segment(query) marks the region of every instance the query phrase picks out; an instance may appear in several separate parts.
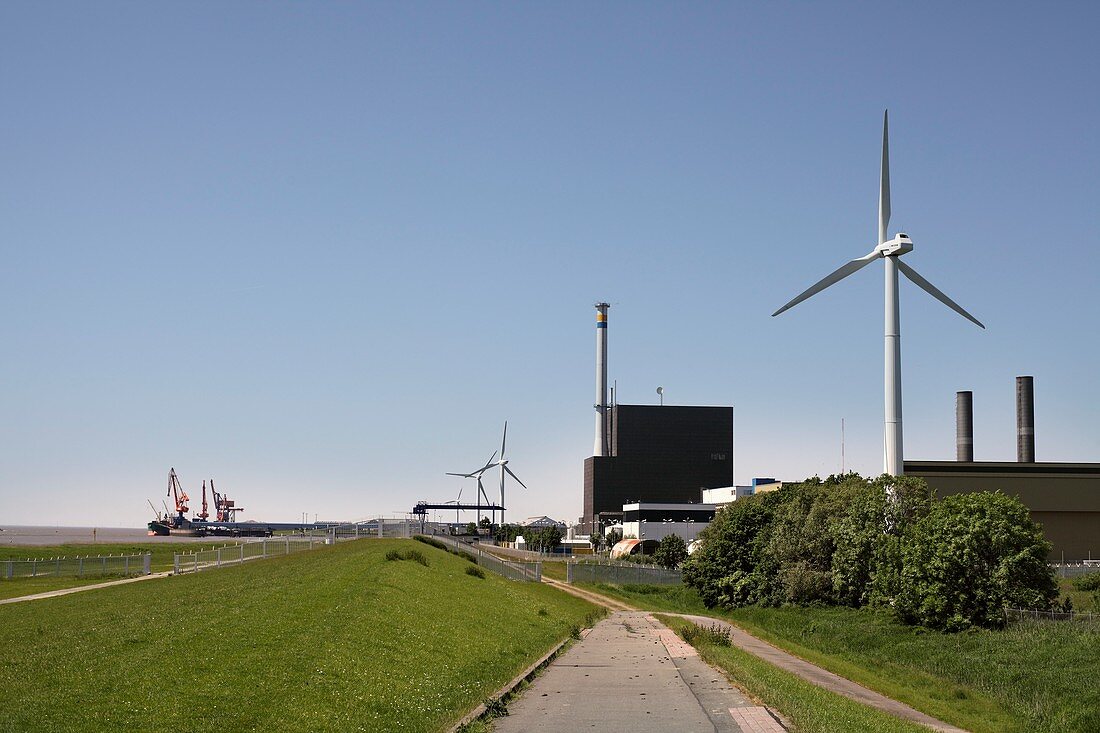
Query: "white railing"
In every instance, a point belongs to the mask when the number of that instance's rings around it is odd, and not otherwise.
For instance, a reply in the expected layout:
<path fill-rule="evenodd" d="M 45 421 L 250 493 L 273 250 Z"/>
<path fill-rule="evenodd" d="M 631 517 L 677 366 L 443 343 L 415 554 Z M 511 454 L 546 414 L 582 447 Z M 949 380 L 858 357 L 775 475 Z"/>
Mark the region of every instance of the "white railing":
<path fill-rule="evenodd" d="M 5 579 L 37 577 L 77 577 L 150 574 L 151 554 L 81 556 L 45 558 L 31 558 L 23 560 L 12 559 L 0 561 L 0 571 Z"/>
<path fill-rule="evenodd" d="M 177 574 L 193 572 L 232 565 L 238 565 L 248 561 L 288 555 L 294 552 L 309 550 L 329 544 L 333 541 L 331 536 L 318 536 L 267 538 L 188 553 L 174 554 L 173 572 Z"/>

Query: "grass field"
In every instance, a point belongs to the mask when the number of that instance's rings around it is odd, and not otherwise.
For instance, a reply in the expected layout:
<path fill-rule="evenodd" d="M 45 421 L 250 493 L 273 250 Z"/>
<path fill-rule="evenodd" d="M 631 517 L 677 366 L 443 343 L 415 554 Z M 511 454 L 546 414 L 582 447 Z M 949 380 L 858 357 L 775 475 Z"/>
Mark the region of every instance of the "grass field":
<path fill-rule="evenodd" d="M 801 733 L 850 733 L 854 731 L 874 731 L 878 733 L 927 733 L 927 728 L 897 718 L 818 687 L 734 647 L 716 644 L 705 640 L 697 640 L 692 643 L 707 662 L 726 671 L 737 684 L 790 720 L 794 728 Z M 657 614 L 660 620 L 679 633 L 693 624 L 682 619 Z"/>
<path fill-rule="evenodd" d="M 1004 631 L 978 631 L 960 634 L 945 634 L 904 626 L 871 611 L 842 608 L 749 608 L 726 611 L 705 610 L 694 591 L 684 587 L 624 586 L 598 586 L 594 588 L 644 608 L 719 616 L 734 622 L 754 634 L 801 657 L 943 720 L 980 733 L 999 731 L 1039 732 L 1100 731 L 1100 628 L 1100 624 L 1047 622 L 1014 624 Z"/>
<path fill-rule="evenodd" d="M 540 584 L 510 582 L 490 573 L 483 579 L 465 573 L 468 561 L 425 545 L 401 540 L 363 540 L 205 573 L 172 577 L 41 601 L 0 606 L 0 689 L 4 689 L 4 705 L 0 707 L 0 731 L 206 731 L 257 730 L 361 731 L 435 731 L 456 720 L 598 612 L 592 605 Z M 409 560 L 385 560 L 390 550 L 421 552 L 428 566 Z"/>
<path fill-rule="evenodd" d="M 34 545 L 27 546 L 15 545 L 0 545 L 0 561 L 11 559 L 20 560 L 32 558 L 77 557 L 92 557 L 102 555 L 129 555 L 151 553 L 152 571 L 172 570 L 174 553 L 189 553 L 219 547 L 234 546 L 239 543 L 232 540 L 216 542 L 163 542 L 112 544 L 99 543 L 90 544 Z"/>
<path fill-rule="evenodd" d="M 48 559 L 59 557 L 74 558 L 78 556 L 93 557 L 104 555 L 118 555 L 151 554 L 151 573 L 173 570 L 173 555 L 221 547 L 235 546 L 239 542 L 223 540 L 219 542 L 163 542 L 116 544 L 101 543 L 90 544 L 34 545 L 0 545 L 0 563 L 7 559 L 22 560 L 31 558 Z M 0 599 L 10 598 L 61 589 L 93 584 L 118 578 L 122 575 L 89 575 L 82 577 L 71 576 L 23 578 L 6 579 L 0 576 Z"/>

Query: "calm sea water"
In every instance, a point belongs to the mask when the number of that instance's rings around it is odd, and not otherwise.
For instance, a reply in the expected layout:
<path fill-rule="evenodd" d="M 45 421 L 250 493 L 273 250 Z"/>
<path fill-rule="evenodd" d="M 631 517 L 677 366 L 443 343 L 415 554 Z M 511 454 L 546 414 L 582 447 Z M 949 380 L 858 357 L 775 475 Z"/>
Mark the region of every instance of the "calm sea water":
<path fill-rule="evenodd" d="M 203 538 L 173 537 L 150 537 L 147 528 L 116 528 L 21 526 L 5 526 L 0 527 L 0 545 L 39 545 L 109 543 L 142 543 L 204 541 Z"/>

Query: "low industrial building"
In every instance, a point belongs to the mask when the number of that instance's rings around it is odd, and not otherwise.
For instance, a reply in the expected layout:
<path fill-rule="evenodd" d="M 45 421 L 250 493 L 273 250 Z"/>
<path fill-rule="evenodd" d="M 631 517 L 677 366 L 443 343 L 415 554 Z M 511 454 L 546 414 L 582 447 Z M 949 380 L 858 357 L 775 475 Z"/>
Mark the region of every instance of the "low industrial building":
<path fill-rule="evenodd" d="M 584 463 L 584 515 L 582 521 L 590 531 L 623 518 L 623 505 L 629 502 L 689 503 L 698 501 L 702 489 L 728 487 L 733 483 L 732 438 L 733 413 L 731 407 L 624 405 L 613 405 L 607 409 L 609 448 L 607 455 L 588 457 Z"/>
<path fill-rule="evenodd" d="M 1042 525 L 1045 537 L 1052 543 L 1053 548 L 1049 558 L 1052 562 L 1079 562 L 1091 559 L 1100 559 L 1100 464 L 1094 463 L 905 461 L 905 473 L 925 480 L 939 497 L 955 494 L 984 491 L 999 491 L 1018 498 L 1029 510 L 1033 520 Z"/>
<path fill-rule="evenodd" d="M 700 532 L 710 524 L 718 507 L 712 504 L 682 503 L 638 502 L 622 505 L 623 537 L 658 541 L 669 535 L 677 535 L 687 543 L 694 541 Z"/>
<path fill-rule="evenodd" d="M 956 461 L 904 461 L 904 474 L 924 479 L 938 496 L 985 491 L 999 491 L 1018 498 L 1028 509 L 1033 520 L 1042 525 L 1045 537 L 1052 545 L 1050 562 L 1078 562 L 1100 559 L 1100 463 L 1036 462 L 1035 457 L 1035 433 L 1033 377 L 1017 377 L 1016 390 L 1017 416 L 1017 462 L 983 462 L 974 460 L 973 395 L 968 390 L 956 394 Z"/>

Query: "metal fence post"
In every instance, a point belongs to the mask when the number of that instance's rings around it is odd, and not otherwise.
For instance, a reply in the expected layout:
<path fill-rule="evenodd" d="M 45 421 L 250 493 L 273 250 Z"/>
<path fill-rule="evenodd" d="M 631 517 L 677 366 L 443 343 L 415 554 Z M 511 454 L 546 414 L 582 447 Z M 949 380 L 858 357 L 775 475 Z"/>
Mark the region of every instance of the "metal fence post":
<path fill-rule="evenodd" d="M 567 577 L 566 582 L 570 584 L 574 583 L 574 563 L 567 563 Z"/>
<path fill-rule="evenodd" d="M 129 559 L 131 558 L 127 554 L 124 558 L 124 575 L 129 575 Z"/>
<path fill-rule="evenodd" d="M 221 566 L 221 549 L 223 548 L 217 548 L 216 553 L 216 566 L 219 567 Z"/>
<path fill-rule="evenodd" d="M 239 544 L 240 552 L 240 560 L 242 564 L 244 560 L 244 543 Z"/>
<path fill-rule="evenodd" d="M 32 559 L 32 572 L 31 577 L 36 577 L 37 561 L 37 559 Z"/>
<path fill-rule="evenodd" d="M 11 579 L 13 576 L 13 561 L 9 559 L 7 562 L 6 575 L 6 579 Z"/>

